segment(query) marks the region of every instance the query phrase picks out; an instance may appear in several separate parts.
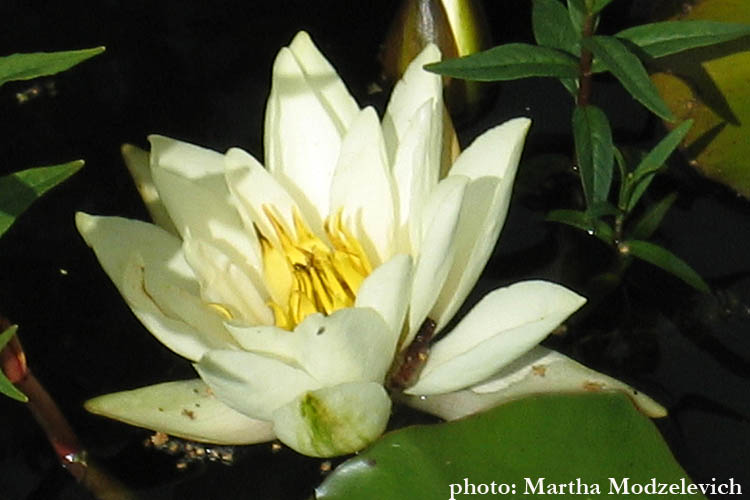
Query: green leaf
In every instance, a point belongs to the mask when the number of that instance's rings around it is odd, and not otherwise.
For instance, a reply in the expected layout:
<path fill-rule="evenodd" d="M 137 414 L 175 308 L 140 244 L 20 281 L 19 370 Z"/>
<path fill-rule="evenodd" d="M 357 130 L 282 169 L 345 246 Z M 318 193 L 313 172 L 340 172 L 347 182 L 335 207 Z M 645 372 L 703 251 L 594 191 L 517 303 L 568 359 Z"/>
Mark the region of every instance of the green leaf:
<path fill-rule="evenodd" d="M 585 0 L 568 0 L 567 2 L 570 21 L 575 31 L 579 34 L 583 34 L 583 28 L 587 14 Z"/>
<path fill-rule="evenodd" d="M 7 230 L 19 215 L 31 205 L 34 201 L 48 190 L 66 179 L 81 168 L 84 164 L 83 160 L 79 160 L 56 166 L 31 168 L 26 170 L 0 177 L 0 236 Z"/>
<path fill-rule="evenodd" d="M 546 218 L 547 221 L 556 222 L 566 224 L 586 232 L 590 235 L 595 236 L 601 240 L 608 244 L 612 244 L 614 239 L 614 231 L 607 223 L 599 219 L 592 217 L 591 214 L 581 211 L 565 209 L 557 209 L 549 212 Z"/>
<path fill-rule="evenodd" d="M 577 56 L 580 52 L 580 33 L 574 30 L 567 11 L 563 5 L 557 0 L 533 0 L 532 22 L 535 39 L 539 45 L 562 50 Z"/>
<path fill-rule="evenodd" d="M 670 273 L 676 276 L 691 286 L 704 293 L 710 293 L 710 289 L 707 283 L 684 261 L 666 249 L 658 245 L 646 241 L 638 240 L 627 240 L 620 245 L 620 251 L 627 255 L 631 255 L 657 266 Z"/>
<path fill-rule="evenodd" d="M 4 394 L 9 397 L 21 402 L 28 402 L 28 397 L 16 388 L 4 374 L 1 368 L 0 371 L 0 393 Z M 16 333 L 17 329 L 17 325 L 12 325 L 0 334 L 0 352 Z"/>
<path fill-rule="evenodd" d="M 579 171 L 581 177 L 584 193 L 588 207 L 596 203 L 607 199 L 612 180 L 614 147 L 609 122 L 603 111 L 595 106 L 590 105 L 575 108 L 572 121 Z"/>
<path fill-rule="evenodd" d="M 661 223 L 664 217 L 673 204 L 677 197 L 677 193 L 672 193 L 661 200 L 657 203 L 650 207 L 634 226 L 628 238 L 643 240 L 650 238 Z"/>
<path fill-rule="evenodd" d="M 617 38 L 627 40 L 635 45 L 648 56 L 652 58 L 657 58 L 676 53 L 686 50 L 726 42 L 744 36 L 750 35 L 750 26 L 745 24 L 726 23 L 714 21 L 698 21 L 684 20 L 682 21 L 668 21 L 642 25 L 626 29 L 616 34 Z"/>
<path fill-rule="evenodd" d="M 560 491 L 560 484 L 581 483 L 580 498 L 598 499 L 612 498 L 611 481 L 619 485 L 627 478 L 630 485 L 655 482 L 670 484 L 692 483 L 686 473 L 676 461 L 654 424 L 637 411 L 625 395 L 610 393 L 593 393 L 580 395 L 553 395 L 524 398 L 468 418 L 439 425 L 410 427 L 389 433 L 370 448 L 340 465 L 316 490 L 317 500 L 446 499 L 470 498 L 471 492 L 458 488 L 485 485 L 473 494 L 495 498 L 533 498 L 542 494 L 569 498 L 569 491 Z M 493 485 L 509 490 L 485 495 L 481 493 Z M 544 492 L 536 489 L 540 481 L 545 485 Z M 695 494 L 687 498 L 706 498 L 699 494 Z M 548 490 L 553 485 L 556 492 Z"/>
<path fill-rule="evenodd" d="M 10 81 L 27 80 L 43 76 L 49 76 L 68 69 L 83 61 L 101 53 L 105 50 L 104 46 L 88 49 L 47 53 L 46 52 L 19 54 L 14 54 L 0 58 L 0 85 Z"/>
<path fill-rule="evenodd" d="M 617 38 L 606 36 L 592 36 L 581 41 L 594 55 L 622 84 L 629 93 L 651 111 L 664 119 L 672 121 L 674 117 L 654 86 L 640 60 Z"/>
<path fill-rule="evenodd" d="M 593 14 L 597 14 L 600 12 L 609 5 L 612 1 L 613 0 L 594 0 L 592 6 L 591 11 Z"/>
<path fill-rule="evenodd" d="M 647 188 L 653 178 L 653 176 L 664 164 L 669 157 L 678 146 L 693 125 L 693 120 L 688 119 L 675 128 L 656 145 L 641 161 L 635 169 L 627 184 L 626 195 L 626 211 L 629 212 L 633 209 Z"/>
<path fill-rule="evenodd" d="M 543 77 L 576 78 L 578 73 L 578 66 L 576 58 L 569 54 L 552 48 L 520 43 L 513 43 L 495 47 L 488 50 L 457 59 L 451 59 L 438 63 L 426 65 L 426 69 L 440 74 L 463 79 L 482 81 L 492 81 L 511 80 L 529 77 Z"/>

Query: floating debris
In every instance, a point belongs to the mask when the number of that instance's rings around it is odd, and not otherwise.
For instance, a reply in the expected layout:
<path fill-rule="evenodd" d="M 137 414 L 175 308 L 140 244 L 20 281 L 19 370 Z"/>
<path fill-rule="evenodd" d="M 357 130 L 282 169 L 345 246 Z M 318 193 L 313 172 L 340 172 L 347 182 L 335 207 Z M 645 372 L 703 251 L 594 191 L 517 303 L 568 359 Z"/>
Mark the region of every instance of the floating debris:
<path fill-rule="evenodd" d="M 144 447 L 155 449 L 177 457 L 176 468 L 183 469 L 196 462 L 217 462 L 227 465 L 233 465 L 235 460 L 236 454 L 235 447 L 200 443 L 186 440 L 170 436 L 162 432 L 157 432 L 144 441 Z"/>

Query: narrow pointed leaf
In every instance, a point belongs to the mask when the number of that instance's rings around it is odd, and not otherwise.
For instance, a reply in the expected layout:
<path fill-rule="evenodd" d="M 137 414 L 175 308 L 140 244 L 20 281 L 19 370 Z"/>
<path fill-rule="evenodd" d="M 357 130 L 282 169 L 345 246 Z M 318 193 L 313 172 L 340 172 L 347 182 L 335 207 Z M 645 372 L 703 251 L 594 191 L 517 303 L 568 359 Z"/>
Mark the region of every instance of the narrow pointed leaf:
<path fill-rule="evenodd" d="M 617 38 L 606 36 L 592 36 L 583 40 L 584 46 L 589 49 L 604 67 L 616 77 L 633 97 L 658 116 L 664 119 L 672 121 L 674 117 L 654 86 L 640 60 Z"/>
<path fill-rule="evenodd" d="M 677 193 L 672 193 L 653 205 L 638 221 L 628 236 L 634 239 L 645 240 L 651 237 L 662 221 L 664 217 L 673 204 L 677 197 Z"/>
<path fill-rule="evenodd" d="M 703 293 L 710 293 L 710 289 L 707 283 L 684 261 L 666 249 L 658 245 L 646 241 L 638 240 L 629 240 L 622 243 L 620 246 L 621 251 L 657 266 L 679 278 Z"/>
<path fill-rule="evenodd" d="M 614 148 L 611 130 L 608 119 L 602 110 L 593 105 L 575 108 L 572 121 L 579 171 L 588 208 L 598 201 L 603 201 L 607 199 L 612 180 L 614 156 Z"/>
<path fill-rule="evenodd" d="M 587 14 L 587 8 L 586 10 L 585 0 L 567 0 L 569 16 L 570 21 L 575 31 L 580 34 L 583 30 L 583 28 Z"/>
<path fill-rule="evenodd" d="M 633 172 L 632 178 L 628 181 L 627 204 L 627 212 L 631 211 L 635 206 L 650 183 L 654 175 L 664 164 L 669 157 L 682 141 L 692 126 L 694 120 L 688 119 L 673 130 L 658 143 L 641 161 Z"/>
<path fill-rule="evenodd" d="M 6 377 L 0 368 L 0 393 L 12 398 L 20 402 L 28 402 L 28 397 L 16 388 L 12 382 Z M 0 334 L 0 352 L 16 333 L 17 329 L 17 325 L 12 325 Z"/>
<path fill-rule="evenodd" d="M 532 21 L 534 35 L 538 45 L 566 51 L 574 55 L 578 55 L 580 51 L 580 34 L 575 31 L 565 8 L 558 0 L 533 0 Z"/>
<path fill-rule="evenodd" d="M 612 244 L 614 237 L 614 232 L 610 226 L 605 222 L 598 219 L 593 219 L 587 212 L 565 209 L 560 209 L 549 212 L 546 218 L 547 221 L 556 222 L 566 224 L 586 232 L 591 235 L 595 236 L 608 244 Z"/>
<path fill-rule="evenodd" d="M 96 48 L 48 53 L 44 52 L 20 54 L 14 54 L 4 57 L 0 57 L 0 85 L 10 81 L 27 80 L 43 76 L 49 76 L 68 69 L 104 51 L 105 47 L 96 47 Z"/>
<path fill-rule="evenodd" d="M 629 485 L 659 483 L 688 485 L 691 481 L 676 461 L 654 424 L 637 411 L 626 395 L 618 393 L 535 396 L 511 402 L 497 408 L 457 421 L 433 426 L 415 426 L 388 433 L 372 447 L 340 465 L 316 490 L 317 500 L 433 499 L 496 498 L 534 498 L 544 495 L 565 497 L 576 495 L 559 489 L 559 485 L 581 483 L 580 497 L 592 499 L 611 498 L 610 490 L 613 479 L 619 486 L 627 477 Z M 490 493 L 491 484 L 509 488 L 501 492 Z M 706 498 L 698 493 L 679 495 L 683 498 Z M 486 495 L 475 489 L 480 485 L 488 490 Z M 547 489 L 553 485 L 557 488 L 554 492 Z"/>
<path fill-rule="evenodd" d="M 0 177 L 0 236 L 6 231 L 19 215 L 31 205 L 34 201 L 48 190 L 65 180 L 83 166 L 82 159 L 64 164 L 55 166 L 33 168 Z"/>
<path fill-rule="evenodd" d="M 657 58 L 694 48 L 711 45 L 728 41 L 744 36 L 750 35 L 750 25 L 709 21 L 700 21 L 684 20 L 682 21 L 668 21 L 642 25 L 629 28 L 618 33 L 615 36 L 633 43 L 649 57 Z"/>
<path fill-rule="evenodd" d="M 552 48 L 520 43 L 512 43 L 495 47 L 479 53 L 464 57 L 427 65 L 426 69 L 433 72 L 453 77 L 481 81 L 492 81 L 511 80 L 529 77 L 544 77 L 575 78 L 578 73 L 578 66 L 576 58 L 569 54 Z"/>
<path fill-rule="evenodd" d="M 592 7 L 592 13 L 597 14 L 600 12 L 609 5 L 612 1 L 613 0 L 595 0 Z"/>

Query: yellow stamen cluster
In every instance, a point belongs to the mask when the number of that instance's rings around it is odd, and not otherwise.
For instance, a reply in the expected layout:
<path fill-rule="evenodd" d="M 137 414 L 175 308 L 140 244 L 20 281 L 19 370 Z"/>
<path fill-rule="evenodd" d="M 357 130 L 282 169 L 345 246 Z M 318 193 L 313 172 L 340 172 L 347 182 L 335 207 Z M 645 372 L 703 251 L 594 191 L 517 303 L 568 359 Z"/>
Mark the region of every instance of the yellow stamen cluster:
<path fill-rule="evenodd" d="M 275 231 L 278 241 L 277 246 L 259 232 L 263 258 L 265 280 L 271 296 L 270 306 L 274 313 L 276 326 L 291 330 L 309 315 L 318 312 L 329 314 L 339 309 L 352 306 L 361 283 L 372 271 L 371 265 L 360 244 L 343 226 L 340 211 L 325 220 L 324 228 L 329 244 L 323 241 L 310 230 L 297 212 L 293 213 L 295 236 L 268 207 L 264 205 L 263 210 Z"/>

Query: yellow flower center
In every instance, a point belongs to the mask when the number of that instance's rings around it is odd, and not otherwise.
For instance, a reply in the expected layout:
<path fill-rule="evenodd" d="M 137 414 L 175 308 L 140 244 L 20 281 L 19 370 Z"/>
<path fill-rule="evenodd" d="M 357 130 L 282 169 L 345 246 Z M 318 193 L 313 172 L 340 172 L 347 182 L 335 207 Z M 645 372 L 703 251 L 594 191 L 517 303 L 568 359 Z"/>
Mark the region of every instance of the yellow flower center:
<path fill-rule="evenodd" d="M 340 211 L 326 219 L 324 229 L 329 243 L 325 242 L 313 233 L 295 210 L 293 215 L 296 237 L 267 206 L 262 208 L 273 227 L 279 243 L 273 243 L 258 231 L 262 251 L 265 279 L 271 298 L 269 305 L 273 309 L 276 327 L 292 330 L 309 315 L 317 312 L 329 314 L 339 309 L 352 306 L 361 283 L 372 271 L 371 265 L 360 244 L 343 225 Z"/>

